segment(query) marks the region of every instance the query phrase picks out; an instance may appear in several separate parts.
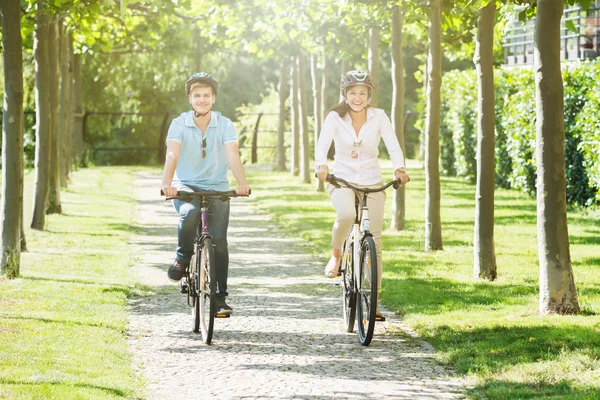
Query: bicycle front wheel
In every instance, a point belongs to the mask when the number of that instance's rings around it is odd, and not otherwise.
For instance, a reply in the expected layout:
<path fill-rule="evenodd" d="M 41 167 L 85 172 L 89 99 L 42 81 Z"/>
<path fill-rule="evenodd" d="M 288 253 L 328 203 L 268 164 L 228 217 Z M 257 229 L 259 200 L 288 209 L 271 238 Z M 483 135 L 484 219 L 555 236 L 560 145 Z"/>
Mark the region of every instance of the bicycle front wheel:
<path fill-rule="evenodd" d="M 377 258 L 374 240 L 371 236 L 367 236 L 362 240 L 360 255 L 357 303 L 357 316 L 359 341 L 363 345 L 368 346 L 372 340 L 376 318 L 377 296 L 377 280 L 378 276 L 377 265 Z"/>
<path fill-rule="evenodd" d="M 193 320 L 192 329 L 194 333 L 198 333 L 200 330 L 200 308 L 199 293 L 200 268 L 198 247 L 196 245 L 196 251 L 190 261 L 190 268 L 188 284 L 188 304 L 192 304 L 192 314 Z"/>
<path fill-rule="evenodd" d="M 199 291 L 200 295 L 198 299 L 200 307 L 200 327 L 203 339 L 206 344 L 210 344 L 213 336 L 214 321 L 216 310 L 216 274 L 214 260 L 214 251 L 211 238 L 206 238 L 201 245 Z"/>
<path fill-rule="evenodd" d="M 354 277 L 353 273 L 354 269 L 353 266 L 354 260 L 353 253 L 354 246 L 348 238 L 344 244 L 343 256 L 341 263 L 341 270 L 343 294 L 342 300 L 343 304 L 344 327 L 347 332 L 352 332 L 354 327 L 356 312 L 356 293 L 354 289 Z"/>

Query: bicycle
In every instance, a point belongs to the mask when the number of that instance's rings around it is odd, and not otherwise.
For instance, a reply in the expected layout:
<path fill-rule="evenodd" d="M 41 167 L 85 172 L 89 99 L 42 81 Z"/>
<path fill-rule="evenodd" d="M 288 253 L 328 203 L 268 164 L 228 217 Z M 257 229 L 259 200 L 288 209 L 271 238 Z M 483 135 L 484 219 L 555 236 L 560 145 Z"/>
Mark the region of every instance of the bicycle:
<path fill-rule="evenodd" d="M 377 257 L 375 243 L 370 230 L 367 202 L 368 194 L 383 191 L 392 186 L 396 189 L 400 186 L 400 181 L 394 180 L 378 188 L 361 188 L 351 184 L 343 179 L 335 177 L 332 173 L 327 176 L 328 182 L 337 187 L 342 187 L 339 183 L 352 190 L 355 194 L 355 203 L 356 215 L 354 223 L 343 245 L 342 256 L 340 260 L 339 272 L 341 278 L 344 325 L 346 332 L 353 332 L 355 319 L 358 325 L 358 335 L 360 343 L 365 346 L 369 345 L 372 339 L 377 315 L 376 316 L 378 289 L 377 284 L 378 280 Z"/>
<path fill-rule="evenodd" d="M 194 333 L 201 332 L 204 343 L 210 344 L 212 340 L 215 318 L 229 318 L 230 314 L 216 314 L 216 268 L 214 262 L 214 248 L 213 239 L 208 230 L 208 209 L 213 199 L 217 199 L 228 202 L 231 197 L 245 197 L 249 195 L 239 195 L 234 191 L 200 191 L 194 192 L 178 191 L 176 196 L 166 198 L 166 200 L 176 199 L 188 202 L 196 199 L 200 200 L 201 210 L 201 216 L 194 241 L 194 252 L 185 275 L 181 281 L 180 293 L 187 294 L 187 304 L 192 308 L 193 324 L 192 329 Z"/>

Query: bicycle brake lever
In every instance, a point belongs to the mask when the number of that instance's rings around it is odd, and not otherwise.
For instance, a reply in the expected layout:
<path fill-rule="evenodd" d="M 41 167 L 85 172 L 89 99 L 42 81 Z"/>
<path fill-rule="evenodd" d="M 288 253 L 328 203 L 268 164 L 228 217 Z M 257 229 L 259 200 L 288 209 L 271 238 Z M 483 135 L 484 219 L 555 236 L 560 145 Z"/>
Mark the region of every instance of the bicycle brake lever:
<path fill-rule="evenodd" d="M 341 188 L 341 185 L 338 183 L 333 174 L 328 174 L 327 179 L 327 181 L 333 185 L 337 188 Z"/>

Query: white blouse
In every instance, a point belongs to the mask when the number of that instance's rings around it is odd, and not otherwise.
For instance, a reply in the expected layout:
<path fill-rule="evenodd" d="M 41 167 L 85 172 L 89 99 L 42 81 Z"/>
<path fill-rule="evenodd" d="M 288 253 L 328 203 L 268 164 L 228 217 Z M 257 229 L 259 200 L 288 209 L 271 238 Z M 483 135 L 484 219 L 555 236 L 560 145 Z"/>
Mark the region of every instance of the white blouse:
<path fill-rule="evenodd" d="M 367 120 L 360 130 L 357 137 L 349 113 L 343 119 L 335 110 L 329 113 L 324 122 L 315 151 L 315 162 L 316 170 L 322 165 L 328 165 L 327 154 L 333 140 L 335 148 L 335 153 L 332 171 L 336 176 L 358 185 L 373 185 L 382 181 L 382 177 L 378 157 L 379 151 L 378 147 L 382 137 L 392 161 L 394 170 L 405 167 L 404 156 L 394 132 L 389 118 L 382 109 L 370 107 L 367 111 Z"/>

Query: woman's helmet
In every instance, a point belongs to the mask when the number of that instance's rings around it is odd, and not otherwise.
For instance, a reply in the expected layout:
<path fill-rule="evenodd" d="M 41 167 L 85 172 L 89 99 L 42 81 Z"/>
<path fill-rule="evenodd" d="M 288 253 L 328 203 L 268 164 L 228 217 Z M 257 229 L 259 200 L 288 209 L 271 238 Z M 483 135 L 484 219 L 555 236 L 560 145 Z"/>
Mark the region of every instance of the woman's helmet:
<path fill-rule="evenodd" d="M 214 94 L 217 95 L 219 85 L 215 78 L 209 74 L 202 72 L 200 72 L 193 75 L 186 81 L 185 85 L 186 95 L 189 95 L 192 84 L 200 82 L 201 83 L 206 83 L 211 87 Z"/>
<path fill-rule="evenodd" d="M 368 87 L 370 94 L 374 89 L 373 82 L 371 76 L 367 73 L 362 71 L 356 70 L 352 70 L 347 72 L 342 76 L 340 84 L 340 90 L 343 97 L 345 97 L 347 89 L 352 86 L 359 85 L 363 85 Z"/>

